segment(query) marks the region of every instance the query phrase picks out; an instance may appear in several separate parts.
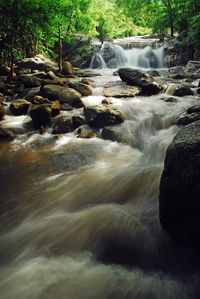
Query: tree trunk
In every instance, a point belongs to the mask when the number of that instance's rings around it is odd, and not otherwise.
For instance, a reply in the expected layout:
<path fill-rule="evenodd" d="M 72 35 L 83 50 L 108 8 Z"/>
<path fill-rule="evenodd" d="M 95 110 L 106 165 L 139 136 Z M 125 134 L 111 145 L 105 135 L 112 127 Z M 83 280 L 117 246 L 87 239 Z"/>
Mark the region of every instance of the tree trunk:
<path fill-rule="evenodd" d="M 12 32 L 11 39 L 11 59 L 10 72 L 11 78 L 14 78 L 14 32 Z"/>
<path fill-rule="evenodd" d="M 61 32 L 61 26 L 59 26 L 59 55 L 58 62 L 59 72 L 62 73 L 62 47 Z"/>

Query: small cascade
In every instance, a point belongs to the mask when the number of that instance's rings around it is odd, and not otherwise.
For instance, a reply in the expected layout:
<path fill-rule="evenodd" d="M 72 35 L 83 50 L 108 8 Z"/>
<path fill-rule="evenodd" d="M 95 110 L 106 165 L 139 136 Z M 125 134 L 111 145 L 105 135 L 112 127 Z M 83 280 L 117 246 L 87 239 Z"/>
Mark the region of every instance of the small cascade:
<path fill-rule="evenodd" d="M 166 66 L 165 63 L 163 49 L 163 45 L 157 48 L 153 48 L 149 45 L 142 48 L 129 48 L 127 49 L 119 45 L 120 44 L 104 42 L 104 44 L 97 51 L 93 56 L 91 61 L 90 68 L 114 68 L 123 67 L 146 68 L 163 68 Z"/>

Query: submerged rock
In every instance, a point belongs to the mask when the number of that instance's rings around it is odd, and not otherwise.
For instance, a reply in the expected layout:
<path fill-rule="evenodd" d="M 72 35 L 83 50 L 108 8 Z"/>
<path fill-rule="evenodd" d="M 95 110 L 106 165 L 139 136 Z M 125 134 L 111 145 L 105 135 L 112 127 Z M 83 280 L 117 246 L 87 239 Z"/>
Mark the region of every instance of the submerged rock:
<path fill-rule="evenodd" d="M 151 95 L 156 94 L 164 90 L 165 88 L 163 85 L 155 81 L 156 80 L 147 73 L 141 70 L 134 69 L 128 68 L 122 68 L 120 69 L 119 70 L 119 75 L 122 81 L 123 81 L 130 85 L 136 86 L 140 88 L 141 88 L 143 94 L 146 95 Z"/>
<path fill-rule="evenodd" d="M 95 127 L 101 128 L 108 125 L 117 124 L 122 123 L 124 120 L 122 113 L 112 108 L 110 108 L 106 106 L 92 106 L 90 107 L 85 107 L 84 110 L 84 114 L 87 122 L 90 126 Z"/>
<path fill-rule="evenodd" d="M 172 236 L 180 241 L 184 242 L 200 249 L 200 186 L 199 182 L 200 174 L 200 121 L 197 121 L 181 129 L 167 150 L 166 155 L 163 174 L 162 175 L 160 185 L 160 195 L 159 200 L 160 206 L 159 211 L 161 224 Z"/>
<path fill-rule="evenodd" d="M 42 88 L 41 92 L 44 97 L 46 97 L 51 100 L 58 100 L 61 104 L 66 103 L 74 107 L 78 108 L 83 107 L 83 104 L 81 100 L 81 94 L 75 90 L 71 88 L 55 85 L 46 85 Z"/>
<path fill-rule="evenodd" d="M 110 82 L 108 83 L 104 86 L 103 95 L 107 97 L 118 97 L 116 98 L 125 97 L 133 97 L 138 95 L 141 94 L 141 89 L 138 87 L 134 86 L 130 86 L 125 83 L 120 81 L 115 81 L 117 82 Z"/>
<path fill-rule="evenodd" d="M 18 115 L 23 115 L 27 113 L 29 108 L 31 105 L 31 103 L 25 100 L 14 100 L 10 105 L 10 109 L 13 114 L 13 115 L 20 116 Z"/>

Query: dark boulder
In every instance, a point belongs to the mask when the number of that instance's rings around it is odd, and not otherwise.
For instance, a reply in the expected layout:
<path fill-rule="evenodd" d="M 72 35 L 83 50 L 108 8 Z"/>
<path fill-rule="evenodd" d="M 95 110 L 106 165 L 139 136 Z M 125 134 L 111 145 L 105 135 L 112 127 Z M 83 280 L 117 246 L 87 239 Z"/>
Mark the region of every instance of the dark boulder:
<path fill-rule="evenodd" d="M 52 114 L 52 110 L 49 104 L 41 104 L 43 105 L 38 105 L 32 106 L 29 112 L 30 115 L 36 128 L 39 128 L 41 126 L 45 126 L 49 124 L 51 120 Z"/>
<path fill-rule="evenodd" d="M 124 120 L 124 116 L 118 111 L 112 108 L 110 108 L 106 106 L 91 106 L 89 107 L 85 107 L 84 110 L 84 114 L 87 122 L 90 126 L 94 127 L 101 128 L 108 125 L 117 124 L 122 123 Z"/>
<path fill-rule="evenodd" d="M 167 150 L 164 166 L 164 170 L 162 174 L 160 185 L 159 210 L 161 223 L 164 229 L 165 229 L 175 238 L 180 241 L 200 249 L 200 186 L 199 182 L 200 176 L 200 121 L 197 121 L 182 128 L 176 136 Z"/>
<path fill-rule="evenodd" d="M 2 65 L 0 65 L 0 76 L 9 76 L 10 74 L 10 70 L 6 67 Z"/>
<path fill-rule="evenodd" d="M 13 115 L 20 116 L 18 115 L 23 115 L 27 114 L 28 110 L 31 105 L 31 103 L 25 100 L 14 100 L 10 105 L 10 109 L 13 114 Z"/>
<path fill-rule="evenodd" d="M 200 105 L 198 105 L 190 107 L 187 111 L 180 116 L 177 122 L 178 125 L 186 125 L 193 122 L 200 120 Z"/>
<path fill-rule="evenodd" d="M 6 111 L 4 107 L 3 103 L 0 102 L 0 120 L 4 118 Z"/>
<path fill-rule="evenodd" d="M 32 75 L 20 75 L 19 78 L 20 82 L 27 88 L 40 87 L 41 84 L 39 79 Z"/>
<path fill-rule="evenodd" d="M 54 100 L 52 101 L 58 100 L 61 104 L 66 103 L 74 107 L 78 108 L 83 107 L 83 104 L 81 100 L 81 94 L 75 90 L 71 88 L 55 85 L 46 85 L 42 88 L 41 92 L 42 96 L 46 97 L 51 100 Z"/>
<path fill-rule="evenodd" d="M 189 87 L 185 85 L 173 85 L 175 86 L 171 86 L 170 91 L 169 89 L 168 94 L 173 95 L 171 96 L 176 96 L 180 97 L 188 95 L 194 95 L 194 94 L 193 90 Z"/>
<path fill-rule="evenodd" d="M 71 116 L 67 116 L 59 115 L 53 120 L 52 124 L 53 130 L 53 134 L 63 134 L 71 132 L 74 130 L 72 117 Z"/>
<path fill-rule="evenodd" d="M 165 88 L 163 85 L 157 82 L 156 81 L 156 80 L 147 73 L 141 70 L 128 68 L 120 68 L 119 71 L 119 75 L 122 81 L 126 82 L 129 86 L 130 85 L 136 86 L 141 88 L 143 94 L 146 95 L 151 95 L 156 94 L 164 90 Z"/>

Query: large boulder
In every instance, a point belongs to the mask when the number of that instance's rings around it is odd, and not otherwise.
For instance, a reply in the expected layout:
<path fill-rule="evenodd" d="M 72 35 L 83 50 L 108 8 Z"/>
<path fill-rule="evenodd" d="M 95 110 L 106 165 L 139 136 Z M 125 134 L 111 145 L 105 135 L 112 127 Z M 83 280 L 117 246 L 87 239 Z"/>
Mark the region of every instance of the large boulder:
<path fill-rule="evenodd" d="M 172 85 L 168 91 L 168 94 L 174 96 L 182 97 L 183 96 L 190 95 L 194 95 L 194 92 L 193 91 L 189 86 L 185 85 L 174 85 L 173 87 Z"/>
<path fill-rule="evenodd" d="M 164 90 L 165 88 L 163 85 L 157 82 L 156 81 L 156 80 L 147 73 L 141 70 L 128 68 L 120 68 L 119 71 L 119 75 L 122 81 L 128 83 L 126 84 L 136 86 L 140 88 L 141 88 L 143 94 L 147 95 L 151 95 L 156 94 Z"/>
<path fill-rule="evenodd" d="M 85 107 L 84 110 L 84 114 L 87 122 L 90 126 L 99 128 L 103 128 L 104 126 L 122 123 L 124 120 L 124 118 L 122 114 L 118 111 L 112 108 L 110 108 L 106 106 L 91 106 L 89 107 Z"/>
<path fill-rule="evenodd" d="M 164 166 L 164 170 L 162 174 L 160 185 L 159 210 L 161 224 L 173 237 L 180 241 L 193 246 L 196 248 L 200 249 L 200 186 L 199 182 L 200 176 L 200 121 L 197 121 L 182 128 L 176 136 L 167 150 Z"/>
<path fill-rule="evenodd" d="M 66 103 L 74 107 L 78 108 L 83 107 L 83 104 L 81 100 L 82 95 L 80 93 L 73 89 L 66 87 L 55 85 L 46 85 L 41 89 L 42 96 L 46 97 L 49 99 L 54 101 L 57 100 L 62 104 Z"/>
<path fill-rule="evenodd" d="M 39 79 L 32 75 L 28 75 L 29 74 L 25 75 L 20 75 L 19 78 L 20 82 L 27 88 L 40 87 L 41 84 Z"/>
<path fill-rule="evenodd" d="M 18 115 L 23 115 L 27 113 L 29 108 L 31 105 L 31 103 L 25 100 L 14 100 L 10 105 L 10 109 L 13 114 L 13 115 L 20 116 Z"/>
<path fill-rule="evenodd" d="M 184 70 L 187 75 L 187 77 L 191 78 L 196 79 L 200 78 L 200 61 L 189 61 L 185 67 L 185 69 Z"/>
<path fill-rule="evenodd" d="M 183 40 L 187 37 L 188 33 L 184 31 L 179 35 L 168 40 L 166 42 L 164 46 L 165 61 L 169 67 L 177 66 L 184 66 L 189 60 L 193 59 L 194 52 L 192 48 L 190 47 L 185 43 L 183 43 Z"/>
<path fill-rule="evenodd" d="M 52 70 L 53 71 L 57 71 L 58 69 L 57 64 L 53 61 L 48 58 L 45 57 L 41 54 L 39 54 L 32 58 L 26 58 L 21 60 L 18 64 L 18 65 L 20 69 L 22 68 L 34 70 L 48 71 Z"/>
<path fill-rule="evenodd" d="M 73 66 L 70 62 L 66 61 L 67 62 L 63 62 L 62 67 L 62 73 L 65 75 L 74 75 L 74 70 Z"/>
<path fill-rule="evenodd" d="M 119 81 L 114 81 L 116 82 L 108 82 L 104 87 L 103 91 L 103 95 L 107 97 L 118 97 L 116 98 L 125 97 L 133 97 L 138 95 L 141 94 L 141 90 L 139 87 L 133 86 L 128 85 L 123 82 Z"/>
<path fill-rule="evenodd" d="M 171 78 L 176 79 L 181 79 L 186 78 L 186 74 L 184 68 L 185 67 L 179 66 L 176 66 L 172 67 L 169 69 L 170 75 Z"/>
<path fill-rule="evenodd" d="M 81 96 L 90 96 L 92 94 L 92 90 L 91 87 L 88 86 L 88 85 L 81 82 L 69 82 L 69 87 L 70 87 L 76 90 L 80 93 L 83 95 Z"/>

